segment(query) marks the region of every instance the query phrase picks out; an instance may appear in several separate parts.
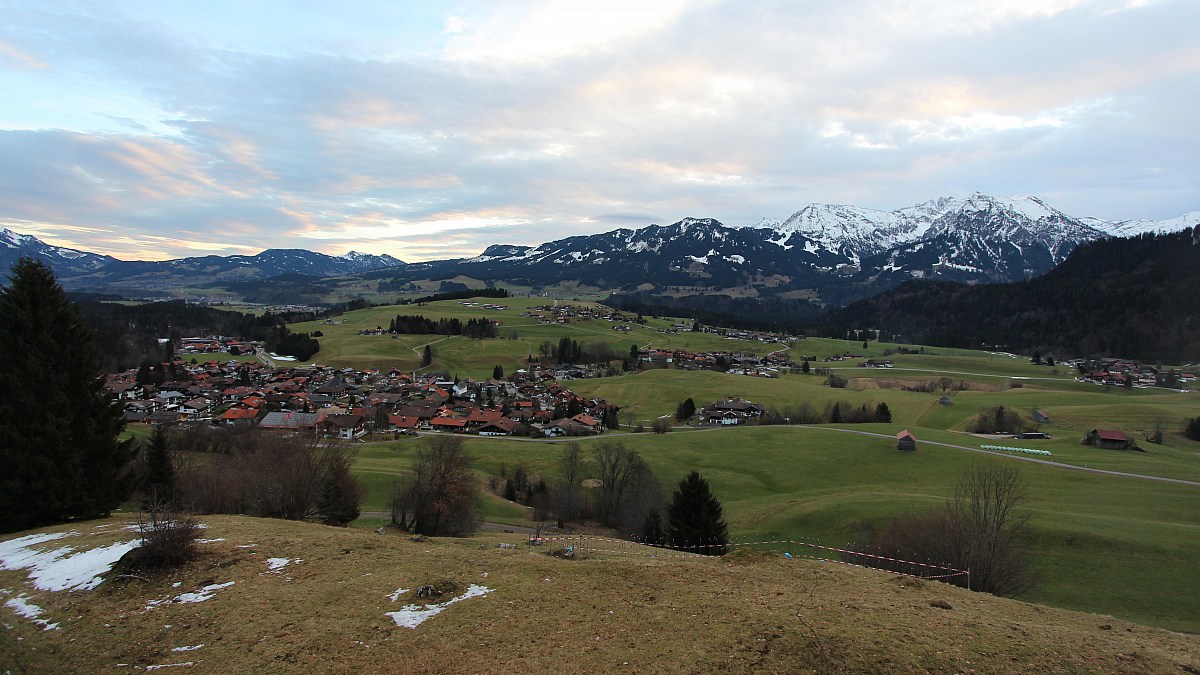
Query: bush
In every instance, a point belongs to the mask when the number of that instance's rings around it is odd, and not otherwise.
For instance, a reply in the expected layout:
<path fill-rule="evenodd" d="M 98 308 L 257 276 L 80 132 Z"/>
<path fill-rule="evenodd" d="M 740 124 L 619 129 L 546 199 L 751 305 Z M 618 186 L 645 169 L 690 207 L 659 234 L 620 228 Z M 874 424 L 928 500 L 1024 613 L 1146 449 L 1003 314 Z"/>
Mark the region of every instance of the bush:
<path fill-rule="evenodd" d="M 122 573 L 166 571 L 181 566 L 195 559 L 198 554 L 196 543 L 200 529 L 193 516 L 153 502 L 144 514 L 139 515 L 138 522 L 140 545 L 122 557 L 117 569 Z"/>

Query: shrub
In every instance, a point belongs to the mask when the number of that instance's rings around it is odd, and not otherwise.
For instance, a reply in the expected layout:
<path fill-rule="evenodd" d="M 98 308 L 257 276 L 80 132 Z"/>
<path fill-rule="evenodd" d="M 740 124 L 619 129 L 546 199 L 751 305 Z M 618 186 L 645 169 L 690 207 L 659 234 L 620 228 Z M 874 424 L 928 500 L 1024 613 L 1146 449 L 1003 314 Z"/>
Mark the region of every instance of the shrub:
<path fill-rule="evenodd" d="M 161 502 L 152 502 L 148 509 L 138 517 L 138 530 L 140 537 L 140 545 L 125 555 L 117 567 L 119 571 L 128 573 L 140 571 L 155 572 L 173 569 L 194 560 L 198 553 L 196 542 L 200 529 L 193 516 L 164 506 Z"/>
<path fill-rule="evenodd" d="M 996 406 L 981 410 L 979 414 L 968 423 L 966 430 L 970 433 L 979 433 L 986 434 L 1007 433 L 1018 434 L 1032 429 L 1033 425 L 1022 417 L 1018 412 L 1004 406 Z"/>
<path fill-rule="evenodd" d="M 1191 440 L 1200 441 L 1200 416 L 1187 421 L 1184 432 L 1185 437 Z"/>

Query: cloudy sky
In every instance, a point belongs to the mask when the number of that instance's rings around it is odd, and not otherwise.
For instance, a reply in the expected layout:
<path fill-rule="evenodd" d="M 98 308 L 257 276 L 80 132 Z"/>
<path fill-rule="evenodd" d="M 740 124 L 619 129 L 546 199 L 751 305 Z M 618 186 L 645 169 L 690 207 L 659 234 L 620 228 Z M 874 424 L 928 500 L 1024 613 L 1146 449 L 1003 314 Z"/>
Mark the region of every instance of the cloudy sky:
<path fill-rule="evenodd" d="M 566 236 L 708 216 L 736 226 L 787 216 L 811 202 L 847 203 L 888 210 L 976 190 L 1002 196 L 1036 195 L 1075 216 L 1164 219 L 1200 208 L 1200 3 L 1195 0 L 677 0 L 586 2 L 493 1 L 399 2 L 133 0 L 94 2 L 0 0 L 0 226 L 55 243 L 135 259 L 255 252 L 270 247 L 302 247 L 337 255 L 352 250 L 390 254 L 409 261 L 475 255 L 490 243 L 534 244 Z"/>

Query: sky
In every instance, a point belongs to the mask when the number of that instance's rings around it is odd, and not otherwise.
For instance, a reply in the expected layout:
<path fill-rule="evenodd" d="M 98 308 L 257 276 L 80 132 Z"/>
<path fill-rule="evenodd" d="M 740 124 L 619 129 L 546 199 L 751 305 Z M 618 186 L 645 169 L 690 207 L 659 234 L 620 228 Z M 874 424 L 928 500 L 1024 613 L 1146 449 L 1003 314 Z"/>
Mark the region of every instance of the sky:
<path fill-rule="evenodd" d="M 141 261 L 297 247 L 338 255 L 353 250 L 417 261 L 478 255 L 488 244 L 536 244 L 569 236 L 709 217 L 737 227 L 785 217 L 815 201 L 893 210 L 943 196 L 963 197 L 975 191 L 1006 197 L 1034 195 L 1075 217 L 1167 219 L 1200 208 L 1200 39 L 1200 2 L 1189 0 L 762 0 L 514 1 L 130 0 L 97 2 L 0 0 L 0 226 L 62 245 Z"/>

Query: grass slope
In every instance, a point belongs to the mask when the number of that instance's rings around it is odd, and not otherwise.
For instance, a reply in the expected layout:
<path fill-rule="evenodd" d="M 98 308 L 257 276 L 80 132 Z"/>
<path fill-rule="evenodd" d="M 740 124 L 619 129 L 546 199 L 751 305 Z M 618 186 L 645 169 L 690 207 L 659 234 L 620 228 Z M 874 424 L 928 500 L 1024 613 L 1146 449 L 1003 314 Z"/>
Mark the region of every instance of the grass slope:
<path fill-rule="evenodd" d="M 748 551 L 723 559 L 658 559 L 597 554 L 567 561 L 525 548 L 515 535 L 484 535 L 473 539 L 414 541 L 405 536 L 228 516 L 205 518 L 207 536 L 216 540 L 194 564 L 158 579 L 107 581 L 94 591 L 49 593 L 33 590 L 22 571 L 0 571 L 5 599 L 23 594 L 61 628 L 47 632 L 4 609 L 10 629 L 0 630 L 0 662 L 14 672 L 121 672 L 188 663 L 190 672 L 490 672 L 539 671 L 600 672 L 622 669 L 647 672 L 1028 672 L 1053 673 L 1194 672 L 1200 665 L 1200 639 L 1104 617 L 1042 607 L 871 571 Z M 486 586 L 492 592 L 457 602 L 415 628 L 400 627 L 387 615 L 414 601 L 415 587 L 450 582 L 460 595 L 471 583 Z M 131 535 L 101 534 L 82 522 L 72 544 L 86 549 Z M 204 602 L 151 605 L 203 587 L 230 583 Z M 272 573 L 267 558 L 286 558 L 294 562 Z M 497 549 L 497 543 L 516 543 L 516 549 Z"/>

